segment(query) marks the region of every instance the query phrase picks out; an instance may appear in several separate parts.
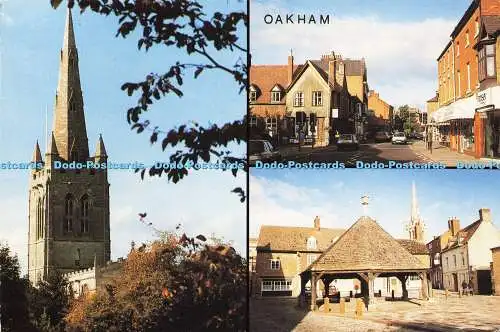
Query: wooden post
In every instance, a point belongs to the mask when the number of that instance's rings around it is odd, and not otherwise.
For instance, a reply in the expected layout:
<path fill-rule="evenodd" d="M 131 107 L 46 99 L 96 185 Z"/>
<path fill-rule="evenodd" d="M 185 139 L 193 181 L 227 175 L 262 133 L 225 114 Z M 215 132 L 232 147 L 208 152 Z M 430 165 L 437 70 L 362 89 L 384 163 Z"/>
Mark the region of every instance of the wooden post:
<path fill-rule="evenodd" d="M 349 297 L 350 296 L 351 299 L 353 297 L 353 293 L 351 289 L 350 293 Z"/>
<path fill-rule="evenodd" d="M 428 294 L 428 289 L 427 274 L 425 271 L 423 274 L 422 272 L 420 276 L 421 278 L 421 285 L 422 295 L 422 299 L 427 300 L 429 299 Z"/>
<path fill-rule="evenodd" d="M 449 295 L 449 293 L 448 289 L 445 289 L 445 298 L 447 299 Z"/>
<path fill-rule="evenodd" d="M 392 296 L 392 301 L 396 300 L 395 299 L 395 293 L 393 289 L 391 292 L 392 294 L 391 298 Z"/>
<path fill-rule="evenodd" d="M 340 310 L 340 314 L 345 314 L 345 299 L 343 298 L 341 298 L 339 303 L 340 305 L 339 304 Z"/>
<path fill-rule="evenodd" d="M 311 304 L 310 309 L 311 311 L 315 311 L 316 310 L 317 290 L 316 292 L 317 281 L 316 274 L 313 272 L 311 276 Z"/>

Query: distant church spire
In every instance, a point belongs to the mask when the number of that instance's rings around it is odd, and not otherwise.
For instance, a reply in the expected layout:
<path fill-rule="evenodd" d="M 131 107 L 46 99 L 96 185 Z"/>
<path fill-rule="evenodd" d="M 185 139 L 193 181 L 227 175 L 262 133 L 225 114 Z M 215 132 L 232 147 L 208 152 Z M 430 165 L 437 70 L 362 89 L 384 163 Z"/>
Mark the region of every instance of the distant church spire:
<path fill-rule="evenodd" d="M 413 180 L 412 185 L 412 190 L 411 213 L 410 222 L 407 226 L 407 231 L 408 229 L 410 239 L 423 243 L 425 242 L 424 233 L 424 229 L 425 225 L 420 215 L 419 210 L 415 183 Z"/>
<path fill-rule="evenodd" d="M 44 161 L 42 159 L 40 148 L 37 140 L 35 147 L 34 153 L 33 156 L 32 161 L 36 163 Z"/>
<path fill-rule="evenodd" d="M 84 112 L 83 98 L 80 81 L 78 61 L 78 54 L 75 40 L 71 10 L 68 9 L 64 34 L 63 47 L 61 51 L 60 58 L 59 78 L 56 99 L 53 128 L 58 153 L 61 158 L 65 160 L 71 160 L 84 161 L 89 158 L 89 151 Z"/>

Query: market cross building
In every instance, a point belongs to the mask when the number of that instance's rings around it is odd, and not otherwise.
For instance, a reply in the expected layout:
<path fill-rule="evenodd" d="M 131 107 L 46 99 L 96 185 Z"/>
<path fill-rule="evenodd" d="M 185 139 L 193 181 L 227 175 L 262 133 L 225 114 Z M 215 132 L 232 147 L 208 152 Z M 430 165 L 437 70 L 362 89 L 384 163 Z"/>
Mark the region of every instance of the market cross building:
<path fill-rule="evenodd" d="M 110 260 L 110 223 L 108 174 L 105 169 L 85 169 L 79 170 L 54 168 L 54 161 L 85 163 L 89 161 L 102 163 L 107 161 L 107 155 L 102 136 L 98 138 L 94 155 L 90 156 L 86 129 L 83 96 L 81 87 L 78 63 L 79 59 L 75 39 L 71 11 L 68 9 L 63 42 L 63 47 L 60 53 L 59 78 L 56 95 L 53 126 L 44 160 L 37 141 L 32 160 L 37 163 L 43 163 L 43 167 L 32 171 L 30 175 L 29 197 L 28 268 L 29 280 L 35 285 L 46 278 L 53 272 L 65 273 L 93 267 L 97 265 L 103 265 Z"/>

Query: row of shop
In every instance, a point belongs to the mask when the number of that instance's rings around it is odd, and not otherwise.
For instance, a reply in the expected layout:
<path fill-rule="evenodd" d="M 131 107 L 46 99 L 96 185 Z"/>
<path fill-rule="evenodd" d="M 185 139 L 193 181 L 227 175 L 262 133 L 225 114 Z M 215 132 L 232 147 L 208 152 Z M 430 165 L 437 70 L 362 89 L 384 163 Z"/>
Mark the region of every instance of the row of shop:
<path fill-rule="evenodd" d="M 434 134 L 433 139 L 441 144 L 446 146 L 455 151 L 473 156 L 477 158 L 500 158 L 500 85 L 483 90 L 470 97 L 461 99 L 449 105 L 441 107 L 430 116 L 429 126 L 428 130 L 432 130 Z"/>

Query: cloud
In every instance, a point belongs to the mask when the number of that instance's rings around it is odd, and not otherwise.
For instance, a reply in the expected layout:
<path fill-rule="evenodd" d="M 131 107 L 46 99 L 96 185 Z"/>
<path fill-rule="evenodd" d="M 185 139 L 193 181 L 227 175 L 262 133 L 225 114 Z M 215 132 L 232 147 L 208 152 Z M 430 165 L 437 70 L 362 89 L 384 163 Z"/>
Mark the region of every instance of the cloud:
<path fill-rule="evenodd" d="M 289 50 L 293 49 L 295 60 L 301 62 L 307 59 L 318 59 L 323 54 L 334 51 L 348 58 L 366 58 L 369 88 L 379 91 L 382 98 L 392 105 L 411 104 L 421 107 L 433 96 L 437 88 L 437 71 L 436 60 L 449 39 L 449 35 L 456 22 L 443 19 L 429 19 L 417 22 L 391 22 L 375 16 L 336 16 L 331 19 L 331 25 L 285 25 L 265 24 L 263 18 L 266 13 L 288 13 L 280 4 L 270 4 L 252 3 L 251 50 L 254 64 L 274 64 L 285 63 Z"/>
<path fill-rule="evenodd" d="M 261 225 L 292 226 L 312 227 L 315 216 L 319 216 L 323 227 L 335 228 L 347 226 L 340 222 L 339 216 L 337 212 L 337 203 L 328 199 L 328 194 L 320 190 L 312 188 L 295 185 L 287 182 L 262 177 L 250 176 L 250 213 L 249 217 L 250 237 L 257 237 Z"/>

